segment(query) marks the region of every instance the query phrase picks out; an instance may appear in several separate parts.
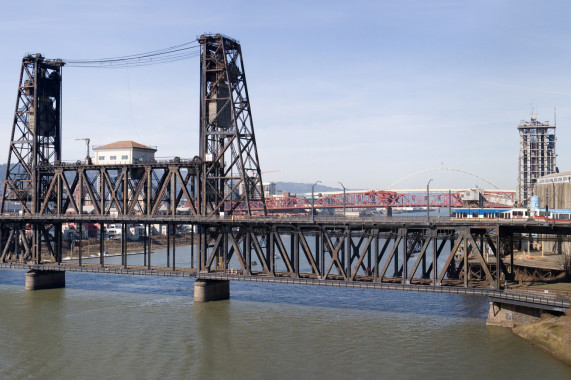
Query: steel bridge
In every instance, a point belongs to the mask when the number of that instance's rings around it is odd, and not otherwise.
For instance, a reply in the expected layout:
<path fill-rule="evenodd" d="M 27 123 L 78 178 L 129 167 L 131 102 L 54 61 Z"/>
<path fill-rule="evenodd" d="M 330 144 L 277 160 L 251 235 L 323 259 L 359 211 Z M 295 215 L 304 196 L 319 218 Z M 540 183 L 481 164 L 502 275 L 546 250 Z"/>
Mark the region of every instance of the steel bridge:
<path fill-rule="evenodd" d="M 314 208 L 319 210 L 330 209 L 357 208 L 355 209 L 380 208 L 429 207 L 462 207 L 471 202 L 466 200 L 466 194 L 473 191 L 469 190 L 439 191 L 433 191 L 428 194 L 424 192 L 378 190 L 341 192 L 322 196 L 315 199 Z M 287 196 L 269 196 L 265 200 L 267 210 L 273 212 L 292 212 L 309 211 L 312 207 L 310 199 Z M 481 190 L 482 199 L 474 202 L 484 207 L 513 207 L 515 200 L 515 191 L 505 190 Z M 252 210 L 262 210 L 262 205 L 260 201 L 251 203 Z M 236 209 L 242 211 L 244 207 Z"/>
<path fill-rule="evenodd" d="M 491 221 L 457 221 L 446 218 L 428 220 L 421 218 L 363 218 L 317 217 L 313 221 L 307 217 L 253 217 L 241 218 L 228 216 L 154 215 L 97 216 L 91 215 L 65 214 L 51 215 L 3 216 L 2 227 L 13 232 L 2 248 L 2 267 L 27 269 L 169 276 L 186 276 L 204 280 L 234 280 L 417 291 L 466 293 L 466 289 L 473 289 L 473 294 L 485 295 L 497 297 L 514 278 L 513 248 L 521 237 L 531 234 L 553 234 L 561 236 L 571 234 L 571 225 L 552 222 L 495 220 Z M 150 225 L 156 223 L 167 225 L 167 265 L 155 266 L 153 257 L 152 236 L 145 236 L 139 245 L 146 265 L 130 264 L 124 234 L 121 239 L 121 265 L 110 265 L 102 254 L 95 264 L 85 262 L 88 257 L 79 244 L 75 263 L 62 262 L 62 239 L 54 239 L 54 245 L 47 247 L 47 257 L 34 256 L 30 247 L 22 246 L 18 251 L 17 242 L 25 241 L 24 226 L 44 226 L 59 223 L 77 223 L 80 232 L 83 224 L 99 224 L 102 230 L 110 223 Z M 175 232 L 180 225 L 196 225 L 196 232 L 191 231 L 192 251 L 196 250 L 196 260 L 191 259 L 191 267 L 178 267 L 176 257 L 177 240 Z M 551 295 L 534 295 L 543 309 L 560 311 L 564 307 L 571 307 L 571 299 L 554 299 Z M 99 238 L 99 252 L 106 252 L 106 239 Z M 237 268 L 229 267 L 232 261 L 239 264 Z"/>
<path fill-rule="evenodd" d="M 167 162 L 144 162 L 126 165 L 65 164 L 61 162 L 61 77 L 65 60 L 47 60 L 39 54 L 23 58 L 6 175 L 1 199 L 0 236 L 0 267 L 27 269 L 39 272 L 85 271 L 193 276 L 201 281 L 232 280 L 286 282 L 336 286 L 355 286 L 387 289 L 462 292 L 499 296 L 503 286 L 514 277 L 513 246 L 518 234 L 571 234 L 571 225 L 535 222 L 489 221 L 459 222 L 447 219 L 349 218 L 273 216 L 267 210 L 299 210 L 308 208 L 307 201 L 284 197 L 265 200 L 240 44 L 235 40 L 218 34 L 200 36 L 201 55 L 200 140 L 199 154 L 192 160 L 175 159 Z M 105 230 L 108 224 L 121 224 L 121 267 L 107 265 L 102 253 L 96 266 L 85 264 L 80 243 L 76 265 L 67 264 L 62 259 L 62 226 L 69 223 L 76 224 L 80 237 L 87 224 L 99 229 L 99 253 L 105 252 Z M 323 197 L 316 201 L 314 208 L 344 207 L 349 199 L 363 207 L 394 207 L 406 204 L 426 205 L 426 200 L 388 191 L 372 191 Z M 178 269 L 176 259 L 176 230 L 181 225 L 191 226 L 192 250 L 196 246 L 196 266 Z M 145 260 L 144 267 L 135 268 L 127 261 L 127 229 L 134 224 L 143 226 L 145 232 L 141 243 Z M 166 225 L 168 268 L 153 267 L 151 226 L 155 224 Z M 538 295 L 537 307 L 561 310 L 571 306 L 571 302 Z M 448 205 L 461 200 L 457 194 L 431 197 L 430 205 Z M 16 203 L 23 211 L 18 216 L 6 213 L 9 203 Z M 238 268 L 229 268 L 231 260 L 238 261 Z M 259 262 L 260 269 L 254 268 L 253 261 Z"/>

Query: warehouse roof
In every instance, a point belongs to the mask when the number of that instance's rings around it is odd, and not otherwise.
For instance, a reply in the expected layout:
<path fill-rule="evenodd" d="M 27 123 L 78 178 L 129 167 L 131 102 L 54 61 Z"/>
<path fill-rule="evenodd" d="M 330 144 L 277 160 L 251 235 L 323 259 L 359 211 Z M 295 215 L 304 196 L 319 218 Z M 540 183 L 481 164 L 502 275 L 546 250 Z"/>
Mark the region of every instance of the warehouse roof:
<path fill-rule="evenodd" d="M 119 141 L 108 144 L 92 148 L 95 150 L 108 149 L 110 149 L 136 148 L 139 149 L 156 151 L 157 149 L 149 147 L 139 143 L 133 141 L 127 140 L 129 141 Z"/>

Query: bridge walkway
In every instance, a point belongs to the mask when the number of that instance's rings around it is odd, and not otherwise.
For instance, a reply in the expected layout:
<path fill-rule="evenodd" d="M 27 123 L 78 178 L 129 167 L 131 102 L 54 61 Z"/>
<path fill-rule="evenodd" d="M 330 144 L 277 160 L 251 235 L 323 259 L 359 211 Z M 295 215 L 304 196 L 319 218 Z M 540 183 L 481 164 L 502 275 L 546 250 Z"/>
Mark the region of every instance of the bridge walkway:
<path fill-rule="evenodd" d="M 492 289 L 478 286 L 487 285 L 484 281 L 471 283 L 469 287 L 463 287 L 453 283 L 448 284 L 444 282 L 439 287 L 428 283 L 419 283 L 403 284 L 394 279 L 389 279 L 389 282 L 374 282 L 370 279 L 363 278 L 352 281 L 306 277 L 295 278 L 283 273 L 272 276 L 254 272 L 250 275 L 244 275 L 237 273 L 202 273 L 193 268 L 166 268 L 154 267 L 150 269 L 140 266 L 131 266 L 127 268 L 120 266 L 80 265 L 66 264 L 59 265 L 41 264 L 0 263 L 0 269 L 51 271 L 78 272 L 91 273 L 171 277 L 185 277 L 203 280 L 242 281 L 250 282 L 321 286 L 399 291 L 459 294 L 489 297 L 492 301 L 497 301 L 558 312 L 564 312 L 571 307 L 571 298 L 551 293 L 541 293 L 534 291 Z"/>

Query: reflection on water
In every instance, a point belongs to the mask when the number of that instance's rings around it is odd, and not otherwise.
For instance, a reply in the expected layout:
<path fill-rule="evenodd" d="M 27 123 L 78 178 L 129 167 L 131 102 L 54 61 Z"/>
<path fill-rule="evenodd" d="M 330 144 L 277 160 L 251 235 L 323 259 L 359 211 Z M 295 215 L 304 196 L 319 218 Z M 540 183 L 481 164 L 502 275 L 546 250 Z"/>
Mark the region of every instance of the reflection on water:
<path fill-rule="evenodd" d="M 487 300 L 482 298 L 454 295 L 232 282 L 230 300 L 193 305 L 192 279 L 71 273 L 66 274 L 67 289 L 24 292 L 24 271 L 0 270 L 0 339 L 3 348 L 0 352 L 0 378 L 67 378 L 122 378 L 126 379 L 187 378 L 407 378 L 529 379 L 541 377 L 570 378 L 571 369 L 512 334 L 509 329 L 485 327 Z"/>

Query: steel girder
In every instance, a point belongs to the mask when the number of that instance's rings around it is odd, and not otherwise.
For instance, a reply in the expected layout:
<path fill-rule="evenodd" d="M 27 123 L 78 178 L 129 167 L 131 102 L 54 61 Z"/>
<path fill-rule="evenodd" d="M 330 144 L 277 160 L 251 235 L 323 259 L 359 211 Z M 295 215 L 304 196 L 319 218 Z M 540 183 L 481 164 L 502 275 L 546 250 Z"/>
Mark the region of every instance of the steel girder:
<path fill-rule="evenodd" d="M 51 165 L 39 165 L 36 171 L 38 178 L 38 209 L 36 213 L 50 217 L 56 216 L 56 221 L 24 224 L 13 224 L 0 226 L 2 247 L 0 261 L 31 261 L 41 263 L 43 255 L 42 251 L 46 251 L 52 262 L 62 262 L 62 220 L 57 218 L 73 215 L 94 217 L 101 216 L 132 216 L 183 215 L 196 216 L 200 207 L 198 193 L 201 166 L 199 160 L 176 162 L 127 165 L 67 165 L 63 164 Z M 102 222 L 100 228 L 103 236 L 104 226 Z M 104 251 L 102 242 L 100 252 Z M 127 224 L 122 224 L 123 230 Z"/>
<path fill-rule="evenodd" d="M 498 229 L 462 227 L 441 229 L 433 228 L 382 228 L 371 226 L 357 229 L 347 226 L 273 225 L 263 226 L 202 225 L 201 234 L 199 270 L 207 272 L 302 278 L 331 279 L 348 281 L 395 282 L 434 285 L 449 284 L 472 287 L 476 282 L 491 287 L 500 288 L 500 280 L 510 276 L 503 262 L 504 251 L 498 249 Z M 259 266 L 252 265 L 257 259 Z"/>
<path fill-rule="evenodd" d="M 31 262 L 38 264 L 42 262 L 43 256 L 42 251 L 44 248 L 47 252 L 47 256 L 51 262 L 61 262 L 61 250 L 62 236 L 61 229 L 62 223 L 46 223 L 36 224 L 11 223 L 0 226 L 0 230 L 2 235 L 0 241 L 0 262 L 18 262 L 22 263 Z"/>
<path fill-rule="evenodd" d="M 3 224 L 0 230 L 2 233 L 1 239 L 2 245 L 0 253 L 0 261 L 5 262 L 9 261 L 16 262 L 25 262 L 32 259 L 32 248 L 31 234 L 26 234 L 26 226 L 21 223 L 12 223 L 8 224 Z"/>
<path fill-rule="evenodd" d="M 38 171 L 40 179 L 39 213 L 60 215 L 65 213 L 100 215 L 153 215 L 162 214 L 172 215 L 181 214 L 198 215 L 200 206 L 197 192 L 200 168 L 199 160 L 172 163 L 155 163 L 131 165 L 61 165 L 40 166 Z"/>
<path fill-rule="evenodd" d="M 249 215 L 256 213 L 266 214 L 261 173 L 248 94 L 240 43 L 234 40 L 216 33 L 216 35 L 202 35 L 198 40 L 201 45 L 200 152 L 200 157 L 203 161 L 201 189 L 201 215 L 211 215 L 221 212 L 232 214 L 239 205 L 243 204 L 245 213 Z M 260 207 L 255 210 L 250 207 L 250 201 L 260 201 Z"/>

